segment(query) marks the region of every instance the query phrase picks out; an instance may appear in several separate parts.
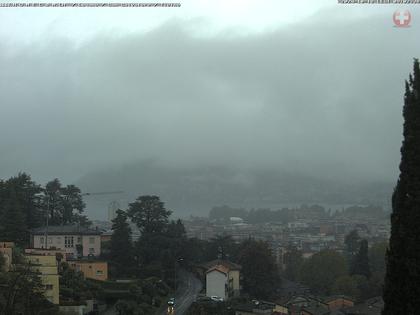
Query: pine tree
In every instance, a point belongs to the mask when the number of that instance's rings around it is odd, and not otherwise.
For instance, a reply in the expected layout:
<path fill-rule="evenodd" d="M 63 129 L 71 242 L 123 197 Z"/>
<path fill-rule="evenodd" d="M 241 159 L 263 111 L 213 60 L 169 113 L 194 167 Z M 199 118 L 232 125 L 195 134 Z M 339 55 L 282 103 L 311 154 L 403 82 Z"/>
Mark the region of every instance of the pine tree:
<path fill-rule="evenodd" d="M 387 270 L 383 295 L 385 304 L 382 315 L 411 315 L 418 314 L 420 310 L 420 228 L 420 106 L 420 72 L 419 61 L 415 58 L 413 75 L 409 76 L 409 81 L 405 83 L 405 91 L 403 112 L 404 122 L 403 133 L 404 137 L 401 150 L 400 175 L 392 197 L 391 232 L 390 244 L 387 254 Z"/>
<path fill-rule="evenodd" d="M 351 266 L 351 275 L 360 275 L 364 276 L 369 279 L 371 275 L 370 266 L 369 267 L 368 248 L 368 241 L 364 239 L 360 242 L 360 247 L 358 252 L 357 253 L 354 257 Z"/>
<path fill-rule="evenodd" d="M 121 210 L 117 210 L 116 214 L 116 218 L 112 220 L 113 224 L 112 227 L 113 233 L 111 237 L 110 246 L 110 256 L 112 264 L 114 267 L 113 269 L 116 276 L 125 276 L 129 273 L 129 269 L 132 265 L 133 255 L 133 248 L 131 238 L 132 231 L 127 221 L 127 214 Z"/>
<path fill-rule="evenodd" d="M 3 202 L 3 206 L 2 213 L 0 220 L 0 240 L 7 241 L 11 241 L 16 243 L 20 245 L 24 245 L 27 241 L 26 236 L 27 229 L 26 227 L 24 214 L 20 203 L 18 199 L 14 188 L 12 187 L 9 192 L 10 193 L 7 199 Z"/>
<path fill-rule="evenodd" d="M 80 189 L 72 184 L 64 187 L 58 179 L 54 179 L 46 184 L 44 191 L 44 195 L 43 205 L 44 209 L 49 209 L 49 219 L 51 225 L 61 225 L 78 223 L 83 226 L 89 226 L 91 223 L 83 213 L 85 206 Z"/>
<path fill-rule="evenodd" d="M 45 222 L 45 212 L 42 208 L 41 198 L 42 199 L 40 194 L 42 190 L 41 186 L 35 183 L 28 174 L 24 173 L 19 173 L 17 176 L 9 178 L 5 183 L 6 193 L 9 197 L 12 189 L 13 189 L 22 211 L 27 228 L 30 229 L 42 226 Z M 28 230 L 25 236 L 28 241 L 29 239 L 29 232 Z"/>

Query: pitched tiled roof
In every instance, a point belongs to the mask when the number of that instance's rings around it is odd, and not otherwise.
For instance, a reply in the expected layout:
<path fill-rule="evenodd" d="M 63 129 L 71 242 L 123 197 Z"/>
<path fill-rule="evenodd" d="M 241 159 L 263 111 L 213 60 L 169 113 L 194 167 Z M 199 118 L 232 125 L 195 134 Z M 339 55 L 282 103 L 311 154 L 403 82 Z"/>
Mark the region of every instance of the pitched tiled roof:
<path fill-rule="evenodd" d="M 48 231 L 47 231 L 49 235 L 61 235 L 65 234 L 74 235 L 100 235 L 101 233 L 99 230 L 87 228 L 88 227 L 84 227 L 77 225 L 61 225 L 57 226 L 51 225 L 53 226 L 48 226 Z M 31 234 L 34 235 L 42 235 L 46 233 L 46 228 L 44 227 L 39 227 L 41 228 L 36 228 L 31 230 Z"/>
<path fill-rule="evenodd" d="M 215 265 L 217 266 L 214 266 L 207 270 L 206 273 L 208 273 L 214 271 L 218 271 L 227 275 L 229 272 L 229 268 L 225 267 L 227 266 L 219 265 Z"/>
<path fill-rule="evenodd" d="M 222 260 L 218 259 L 219 260 L 214 260 L 203 264 L 203 265 L 206 269 L 210 269 L 218 265 L 224 266 L 230 270 L 241 270 L 242 267 L 239 265 L 232 262 L 226 260 Z"/>

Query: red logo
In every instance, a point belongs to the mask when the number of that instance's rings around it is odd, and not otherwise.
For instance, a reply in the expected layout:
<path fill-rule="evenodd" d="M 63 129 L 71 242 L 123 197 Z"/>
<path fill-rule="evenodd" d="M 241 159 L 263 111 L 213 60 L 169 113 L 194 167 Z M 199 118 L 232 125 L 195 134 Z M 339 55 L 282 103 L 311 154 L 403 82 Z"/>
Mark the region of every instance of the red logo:
<path fill-rule="evenodd" d="M 402 11 L 398 10 L 394 12 L 393 16 L 393 20 L 396 27 L 408 27 L 411 25 L 409 25 L 411 21 L 411 15 L 409 11 L 408 10 Z"/>

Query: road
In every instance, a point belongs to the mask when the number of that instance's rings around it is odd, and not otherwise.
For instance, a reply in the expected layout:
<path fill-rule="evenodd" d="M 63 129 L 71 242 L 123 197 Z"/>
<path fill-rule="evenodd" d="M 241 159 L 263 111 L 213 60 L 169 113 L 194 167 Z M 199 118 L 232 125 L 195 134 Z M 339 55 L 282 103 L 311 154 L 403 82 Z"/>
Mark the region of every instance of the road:
<path fill-rule="evenodd" d="M 169 315 L 167 314 L 176 315 L 184 315 L 190 306 L 194 301 L 198 294 L 202 288 L 202 284 L 200 280 L 195 277 L 192 273 L 182 270 L 178 273 L 180 281 L 178 288 L 175 295 L 175 305 L 174 312 L 169 312 L 167 308 L 161 310 L 155 315 Z"/>

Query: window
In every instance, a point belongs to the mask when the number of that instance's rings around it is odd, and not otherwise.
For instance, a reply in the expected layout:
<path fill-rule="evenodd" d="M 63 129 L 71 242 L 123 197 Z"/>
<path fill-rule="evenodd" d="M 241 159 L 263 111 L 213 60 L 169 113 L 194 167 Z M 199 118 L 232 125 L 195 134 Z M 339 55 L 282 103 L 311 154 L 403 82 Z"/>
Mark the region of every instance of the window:
<path fill-rule="evenodd" d="M 62 239 L 61 236 L 58 236 L 56 239 L 57 244 L 61 244 Z"/>
<path fill-rule="evenodd" d="M 89 254 L 94 254 L 95 251 L 94 248 L 89 248 Z"/>
<path fill-rule="evenodd" d="M 74 240 L 73 236 L 65 236 L 65 246 L 66 248 L 70 248 L 74 247 Z"/>
<path fill-rule="evenodd" d="M 48 243 L 51 244 L 52 244 L 52 237 L 48 237 Z"/>
<path fill-rule="evenodd" d="M 94 244 L 95 242 L 95 238 L 93 237 L 89 237 L 89 242 L 90 244 Z"/>
<path fill-rule="evenodd" d="M 82 241 L 82 240 L 81 236 L 78 236 L 77 241 L 79 243 L 83 242 Z"/>
<path fill-rule="evenodd" d="M 44 243 L 44 237 L 40 237 L 40 244 L 43 245 Z"/>
<path fill-rule="evenodd" d="M 96 270 L 96 275 L 103 275 L 103 273 L 104 275 L 103 270 Z"/>
<path fill-rule="evenodd" d="M 53 285 L 51 284 L 46 284 L 45 287 L 46 290 L 53 290 Z"/>

